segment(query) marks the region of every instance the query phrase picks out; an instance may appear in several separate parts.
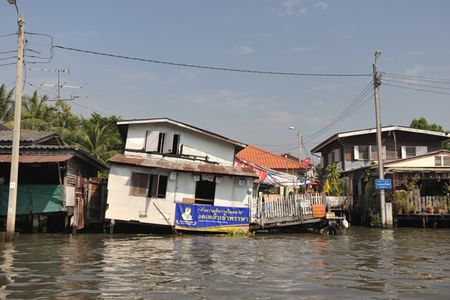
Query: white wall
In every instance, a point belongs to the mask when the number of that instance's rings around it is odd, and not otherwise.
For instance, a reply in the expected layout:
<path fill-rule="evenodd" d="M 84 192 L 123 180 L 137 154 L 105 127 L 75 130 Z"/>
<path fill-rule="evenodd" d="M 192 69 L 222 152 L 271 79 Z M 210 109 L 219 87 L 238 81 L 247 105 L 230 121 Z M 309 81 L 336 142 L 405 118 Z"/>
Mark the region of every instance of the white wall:
<path fill-rule="evenodd" d="M 177 175 L 175 179 L 170 179 L 170 171 L 162 170 L 157 171 L 153 169 L 133 166 L 112 165 L 108 181 L 108 208 L 106 212 L 106 218 L 124 221 L 137 221 L 150 224 L 167 225 L 174 225 L 175 211 L 175 202 L 182 202 L 183 198 L 195 199 L 195 188 L 196 184 L 192 173 L 181 173 L 173 172 Z M 220 182 L 216 184 L 215 201 L 215 206 L 243 207 L 247 207 L 252 190 L 252 179 L 248 179 L 244 178 L 240 185 L 238 177 L 222 176 Z M 160 174 L 169 176 L 166 195 L 166 198 L 153 198 L 130 196 L 130 180 L 132 172 L 137 172 L 151 174 Z M 169 221 L 168 223 L 157 209 L 155 204 Z"/>
<path fill-rule="evenodd" d="M 150 169 L 135 167 L 113 165 L 110 170 L 108 181 L 108 200 L 107 198 L 108 208 L 105 217 L 108 219 L 112 219 L 124 221 L 137 221 L 145 223 L 164 225 L 174 225 L 175 204 L 170 198 L 162 199 L 132 196 L 130 194 L 130 180 L 132 172 L 137 172 L 151 174 L 156 174 L 156 172 L 150 172 Z M 175 189 L 175 182 L 169 179 L 167 190 L 173 192 Z M 156 206 L 161 210 L 162 215 L 158 210 Z M 169 223 L 165 219 L 162 214 L 167 218 Z M 167 171 L 164 175 L 168 175 Z"/>
<path fill-rule="evenodd" d="M 145 146 L 146 131 L 158 131 L 166 133 L 174 133 L 180 135 L 180 145 L 183 145 L 183 154 L 203 156 L 208 156 L 209 160 L 217 162 L 223 165 L 233 165 L 234 157 L 234 145 L 190 130 L 167 123 L 159 123 L 155 124 L 129 124 L 125 149 L 136 150 L 143 150 Z"/>

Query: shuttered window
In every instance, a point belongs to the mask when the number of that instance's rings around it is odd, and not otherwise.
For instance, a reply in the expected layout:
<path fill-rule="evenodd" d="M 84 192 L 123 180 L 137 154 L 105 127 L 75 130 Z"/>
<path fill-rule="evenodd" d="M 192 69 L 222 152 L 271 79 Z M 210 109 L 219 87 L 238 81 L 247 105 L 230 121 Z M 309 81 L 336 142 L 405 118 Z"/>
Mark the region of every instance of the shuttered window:
<path fill-rule="evenodd" d="M 148 174 L 140 173 L 132 173 L 130 187 L 130 195 L 135 196 L 145 196 L 147 195 L 148 187 Z"/>

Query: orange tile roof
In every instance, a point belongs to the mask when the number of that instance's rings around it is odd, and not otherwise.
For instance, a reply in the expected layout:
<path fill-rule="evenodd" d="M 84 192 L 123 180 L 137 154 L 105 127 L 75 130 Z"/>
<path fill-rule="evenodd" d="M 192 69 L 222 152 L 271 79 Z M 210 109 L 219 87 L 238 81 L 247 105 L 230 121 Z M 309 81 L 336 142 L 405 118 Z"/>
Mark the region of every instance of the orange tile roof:
<path fill-rule="evenodd" d="M 284 157 L 250 145 L 237 153 L 236 157 L 241 160 L 248 162 L 267 168 L 277 170 L 294 169 L 298 169 L 302 168 L 301 164 L 290 159 Z"/>

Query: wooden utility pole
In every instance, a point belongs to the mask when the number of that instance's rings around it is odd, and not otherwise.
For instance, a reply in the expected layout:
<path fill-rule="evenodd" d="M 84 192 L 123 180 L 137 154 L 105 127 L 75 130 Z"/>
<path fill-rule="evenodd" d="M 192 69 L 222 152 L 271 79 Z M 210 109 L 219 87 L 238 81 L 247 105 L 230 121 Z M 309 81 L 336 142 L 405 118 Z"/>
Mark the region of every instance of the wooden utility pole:
<path fill-rule="evenodd" d="M 10 176 L 9 193 L 7 217 L 6 238 L 7 241 L 12 241 L 15 233 L 16 209 L 17 199 L 18 179 L 19 157 L 20 138 L 22 94 L 23 86 L 23 79 L 24 47 L 24 39 L 25 21 L 23 16 L 18 16 L 18 43 L 17 60 L 16 75 L 15 98 L 15 110 L 14 114 L 13 137 L 11 159 L 11 169 Z"/>

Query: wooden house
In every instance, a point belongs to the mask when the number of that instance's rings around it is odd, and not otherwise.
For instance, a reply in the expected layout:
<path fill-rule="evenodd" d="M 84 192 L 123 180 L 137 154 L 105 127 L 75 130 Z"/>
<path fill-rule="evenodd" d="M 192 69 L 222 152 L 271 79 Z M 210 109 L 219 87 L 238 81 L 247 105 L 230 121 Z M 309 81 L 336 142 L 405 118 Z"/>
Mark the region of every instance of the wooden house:
<path fill-rule="evenodd" d="M 450 138 L 450 133 L 432 131 L 399 126 L 387 126 L 382 128 L 382 157 L 385 167 L 385 177 L 393 180 L 393 189 L 405 189 L 405 183 L 412 179 L 416 180 L 422 196 L 434 195 L 438 193 L 445 193 L 444 188 L 448 181 L 450 174 L 448 166 L 449 160 L 447 152 L 441 152 L 443 143 Z M 327 139 L 315 147 L 310 151 L 321 154 L 321 166 L 326 170 L 327 164 L 336 163 L 346 181 L 348 194 L 353 200 L 353 205 L 364 210 L 368 208 L 367 197 L 365 197 L 365 187 L 367 186 L 368 172 L 378 179 L 378 154 L 376 142 L 376 129 L 366 129 L 353 131 L 338 133 Z M 371 178 L 370 184 L 374 184 Z M 387 197 L 387 201 L 392 200 Z"/>
<path fill-rule="evenodd" d="M 215 231 L 248 230 L 250 221 L 249 214 L 249 204 L 253 191 L 253 182 L 257 175 L 250 169 L 233 166 L 236 153 L 246 146 L 241 143 L 197 127 L 167 118 L 153 118 L 147 119 L 118 121 L 118 126 L 125 143 L 125 151 L 109 160 L 111 167 L 108 182 L 108 207 L 106 214 L 114 230 L 137 224 L 140 228 L 146 227 L 151 230 L 158 228 L 197 231 Z"/>
<path fill-rule="evenodd" d="M 23 232 L 37 231 L 56 232 L 65 231 L 71 228 L 75 231 L 85 229 L 102 228 L 106 199 L 106 191 L 104 191 L 104 184 L 97 178 L 98 171 L 107 170 L 107 165 L 96 159 L 86 152 L 78 148 L 65 146 L 57 134 L 53 132 L 21 130 L 18 181 L 16 232 Z M 3 129 L 0 133 L 0 228 L 4 227 L 7 212 L 10 174 L 12 141 L 13 131 Z"/>

